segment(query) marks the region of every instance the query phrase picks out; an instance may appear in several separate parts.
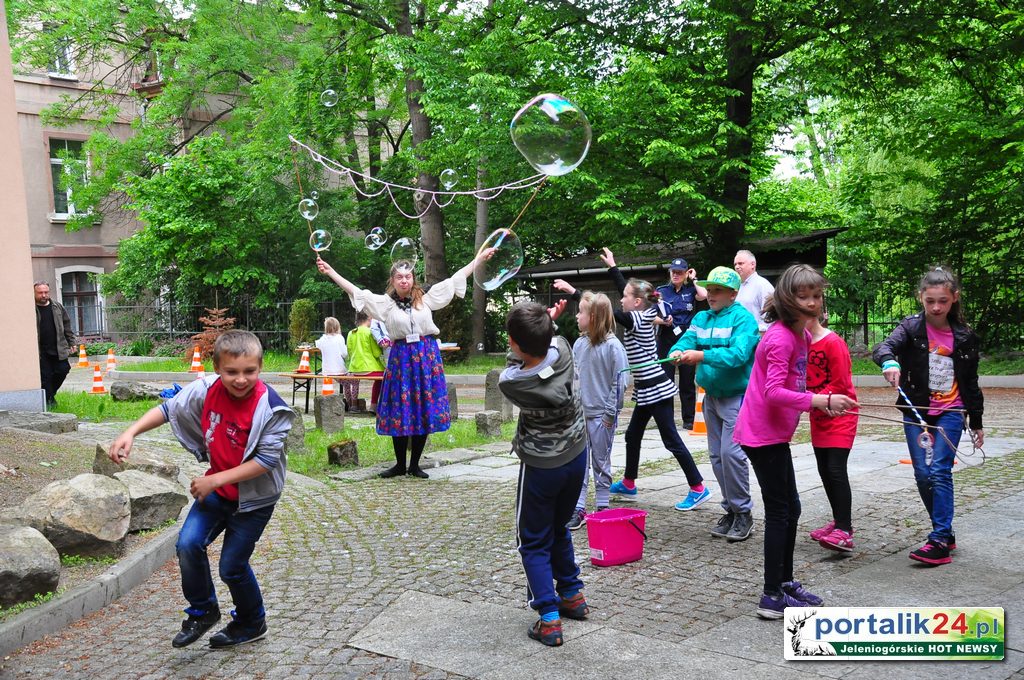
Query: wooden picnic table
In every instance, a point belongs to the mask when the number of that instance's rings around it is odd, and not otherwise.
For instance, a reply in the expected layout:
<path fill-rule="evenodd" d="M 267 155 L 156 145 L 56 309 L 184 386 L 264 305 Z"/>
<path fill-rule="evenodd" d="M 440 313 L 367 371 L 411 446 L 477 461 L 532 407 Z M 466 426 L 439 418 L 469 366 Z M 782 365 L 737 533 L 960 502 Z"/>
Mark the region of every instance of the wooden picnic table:
<path fill-rule="evenodd" d="M 372 381 L 382 381 L 384 376 L 378 375 L 355 374 L 351 373 L 336 375 L 328 375 L 317 373 L 304 373 L 291 372 L 287 373 L 281 373 L 277 375 L 292 379 L 292 406 L 294 406 L 296 393 L 300 390 L 305 391 L 305 413 L 309 413 L 309 406 L 310 392 L 316 389 L 316 381 L 326 378 L 331 378 L 336 382 L 359 381 L 365 380 Z"/>

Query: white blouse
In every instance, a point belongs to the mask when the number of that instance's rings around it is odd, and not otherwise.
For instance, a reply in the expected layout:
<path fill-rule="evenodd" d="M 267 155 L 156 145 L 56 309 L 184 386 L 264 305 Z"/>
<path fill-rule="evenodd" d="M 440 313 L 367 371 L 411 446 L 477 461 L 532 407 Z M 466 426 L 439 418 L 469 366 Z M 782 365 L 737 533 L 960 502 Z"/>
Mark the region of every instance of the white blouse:
<path fill-rule="evenodd" d="M 436 336 L 440 330 L 433 322 L 432 311 L 441 309 L 448 305 L 454 297 L 464 298 L 466 292 L 467 282 L 465 276 L 456 275 L 432 285 L 422 298 L 422 306 L 408 310 L 402 310 L 390 295 L 375 294 L 364 289 L 357 288 L 355 295 L 349 296 L 355 311 L 364 311 L 372 318 L 378 319 L 385 324 L 389 336 L 393 341 L 402 340 L 413 334 L 424 336 Z"/>

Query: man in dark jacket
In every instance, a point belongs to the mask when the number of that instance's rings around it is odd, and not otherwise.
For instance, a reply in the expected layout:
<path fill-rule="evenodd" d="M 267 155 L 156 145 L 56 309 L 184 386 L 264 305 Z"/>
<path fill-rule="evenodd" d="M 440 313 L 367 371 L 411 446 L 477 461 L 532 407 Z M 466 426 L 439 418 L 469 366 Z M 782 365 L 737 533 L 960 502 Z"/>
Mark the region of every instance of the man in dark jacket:
<path fill-rule="evenodd" d="M 71 327 L 70 317 L 62 305 L 50 299 L 50 286 L 45 282 L 39 281 L 34 284 L 39 352 L 41 386 L 45 393 L 48 407 L 55 405 L 55 394 L 59 390 L 70 370 L 68 359 L 71 349 L 75 345 L 76 339 Z"/>

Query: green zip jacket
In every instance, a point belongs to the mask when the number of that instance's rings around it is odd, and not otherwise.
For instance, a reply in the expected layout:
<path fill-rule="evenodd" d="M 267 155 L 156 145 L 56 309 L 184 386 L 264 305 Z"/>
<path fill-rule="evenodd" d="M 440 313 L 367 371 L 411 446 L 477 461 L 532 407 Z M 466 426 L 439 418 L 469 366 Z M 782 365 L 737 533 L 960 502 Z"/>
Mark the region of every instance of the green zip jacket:
<path fill-rule="evenodd" d="M 693 319 L 689 328 L 669 351 L 699 350 L 704 352 L 704 359 L 696 368 L 696 381 L 711 397 L 730 397 L 742 395 L 746 390 L 754 359 L 754 354 L 759 338 L 757 320 L 740 304 L 735 302 L 718 312 L 707 310 L 699 312 Z"/>

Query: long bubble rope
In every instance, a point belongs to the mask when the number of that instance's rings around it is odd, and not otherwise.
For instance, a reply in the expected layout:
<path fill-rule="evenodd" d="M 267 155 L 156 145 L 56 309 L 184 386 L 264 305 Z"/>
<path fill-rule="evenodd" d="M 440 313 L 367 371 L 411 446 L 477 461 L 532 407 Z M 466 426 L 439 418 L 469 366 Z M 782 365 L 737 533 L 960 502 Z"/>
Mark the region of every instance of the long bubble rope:
<path fill-rule="evenodd" d="M 928 426 L 901 386 L 895 385 L 899 394 L 910 408 L 911 411 L 916 418 L 922 430 L 922 434 L 918 437 L 918 444 L 925 450 L 925 459 L 926 465 L 931 465 L 933 459 L 935 438 L 927 428 Z"/>
<path fill-rule="evenodd" d="M 534 197 L 547 178 L 546 174 L 540 174 L 496 186 L 463 191 L 443 190 L 434 190 L 395 183 L 377 178 L 326 157 L 289 134 L 289 139 L 295 147 L 305 150 L 313 161 L 317 163 L 333 174 L 347 177 L 355 190 L 364 197 L 373 198 L 386 193 L 400 214 L 409 219 L 420 219 L 435 205 L 440 208 L 448 207 L 458 196 L 471 196 L 477 199 L 488 201 L 495 199 L 507 190 L 517 190 L 535 187 Z M 394 191 L 414 193 L 414 202 L 426 206 L 419 212 L 408 212 L 399 204 Z M 355 178 L 361 179 L 366 187 L 360 187 Z M 380 190 L 370 190 L 369 186 L 379 186 Z"/>
<path fill-rule="evenodd" d="M 620 374 L 627 371 L 631 371 L 673 361 L 673 358 L 669 357 L 666 358 L 634 365 L 630 365 L 619 371 Z"/>

